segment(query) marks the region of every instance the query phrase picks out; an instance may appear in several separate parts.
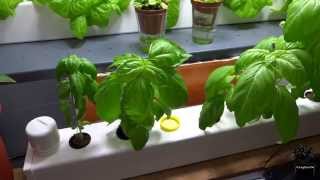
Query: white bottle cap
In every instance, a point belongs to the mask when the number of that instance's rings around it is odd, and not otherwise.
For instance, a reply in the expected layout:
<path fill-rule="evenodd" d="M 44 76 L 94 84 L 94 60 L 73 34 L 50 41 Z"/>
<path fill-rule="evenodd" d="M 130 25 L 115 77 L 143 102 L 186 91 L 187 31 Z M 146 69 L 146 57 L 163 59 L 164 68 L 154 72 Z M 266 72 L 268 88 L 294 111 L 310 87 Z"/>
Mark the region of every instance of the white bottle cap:
<path fill-rule="evenodd" d="M 31 146 L 36 153 L 40 155 L 49 155 L 53 153 L 58 149 L 60 141 L 59 135 L 57 127 L 55 120 L 50 117 L 46 116 L 42 116 L 32 120 L 27 124 L 26 129 L 26 133 L 28 137 L 28 140 L 31 145 Z"/>

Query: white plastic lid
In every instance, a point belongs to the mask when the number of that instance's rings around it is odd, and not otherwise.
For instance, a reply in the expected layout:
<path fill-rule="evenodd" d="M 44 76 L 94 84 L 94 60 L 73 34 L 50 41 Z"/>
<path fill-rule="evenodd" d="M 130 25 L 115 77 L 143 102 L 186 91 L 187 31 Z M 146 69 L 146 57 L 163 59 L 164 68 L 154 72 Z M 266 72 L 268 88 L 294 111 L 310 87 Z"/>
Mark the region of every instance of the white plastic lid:
<path fill-rule="evenodd" d="M 53 118 L 46 116 L 42 116 L 32 120 L 27 124 L 26 128 L 26 132 L 28 136 L 33 138 L 34 139 L 41 139 L 56 131 L 57 130 L 57 126 L 55 121 Z"/>

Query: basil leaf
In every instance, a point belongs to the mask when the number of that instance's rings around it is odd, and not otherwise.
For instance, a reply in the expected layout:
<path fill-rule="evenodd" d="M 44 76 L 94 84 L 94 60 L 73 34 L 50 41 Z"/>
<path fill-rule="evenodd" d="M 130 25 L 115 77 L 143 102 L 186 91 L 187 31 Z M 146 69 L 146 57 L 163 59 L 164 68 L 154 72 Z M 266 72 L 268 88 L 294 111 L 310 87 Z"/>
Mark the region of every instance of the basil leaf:
<path fill-rule="evenodd" d="M 124 87 L 123 98 L 122 96 L 121 104 L 123 111 L 129 119 L 135 121 L 136 124 L 142 124 L 146 117 L 146 112 L 151 111 L 154 95 L 154 90 L 150 83 L 149 83 L 143 79 L 136 79 L 136 80 L 129 83 Z"/>
<path fill-rule="evenodd" d="M 136 150 L 140 150 L 144 147 L 147 142 L 149 138 L 149 130 L 144 127 L 140 126 L 138 126 L 129 130 L 128 136 L 129 136 L 132 143 L 134 149 Z"/>
<path fill-rule="evenodd" d="M 205 102 L 203 105 L 200 116 L 199 127 L 200 129 L 204 130 L 208 127 L 212 127 L 216 122 L 220 121 L 220 119 L 224 111 L 224 108 L 225 96 L 221 95 L 219 95 L 214 97 L 209 100 L 205 101 Z"/>
<path fill-rule="evenodd" d="M 76 18 L 72 20 L 71 19 L 71 23 L 70 25 L 73 35 L 79 39 L 83 39 L 87 33 L 88 29 L 86 28 L 88 28 L 87 21 L 85 16 L 80 16 Z"/>
<path fill-rule="evenodd" d="M 58 94 L 59 98 L 64 99 L 69 99 L 71 91 L 70 85 L 69 82 L 70 84 L 69 80 L 65 79 L 67 80 L 63 80 L 58 83 Z"/>
<path fill-rule="evenodd" d="M 251 65 L 251 67 L 246 69 L 241 76 L 235 87 L 232 98 L 231 102 L 231 106 L 235 113 L 236 120 L 238 125 L 242 127 L 247 123 L 260 117 L 261 114 L 263 114 L 266 108 L 271 105 L 275 92 L 274 88 L 275 84 L 275 77 L 274 73 L 270 70 L 266 64 L 260 62 Z"/>
<path fill-rule="evenodd" d="M 3 20 L 15 14 L 15 10 L 19 3 L 23 1 L 21 0 L 1 0 L 0 3 L 0 20 Z"/>
<path fill-rule="evenodd" d="M 295 99 L 293 98 L 285 87 L 277 87 L 275 102 L 273 112 L 274 110 L 274 116 L 276 124 L 283 142 L 286 143 L 293 139 L 296 135 L 298 130 L 299 119 L 298 108 Z"/>
<path fill-rule="evenodd" d="M 272 66 L 276 69 L 278 73 L 292 84 L 292 85 L 297 86 L 301 86 L 305 83 L 306 79 L 306 73 L 303 65 L 299 59 L 293 54 L 286 51 L 280 50 L 279 50 L 269 54 L 266 58 L 266 59 L 273 62 Z"/>
<path fill-rule="evenodd" d="M 36 5 L 44 5 L 48 3 L 48 0 L 32 0 L 32 2 Z"/>
<path fill-rule="evenodd" d="M 82 73 L 77 72 L 75 73 L 70 75 L 70 79 L 69 79 L 71 86 L 71 92 L 77 96 L 81 96 L 84 92 L 84 88 L 85 80 L 81 74 Z"/>
<path fill-rule="evenodd" d="M 73 0 L 71 4 L 70 2 L 70 17 L 73 18 L 80 16 L 84 16 L 84 14 L 85 14 L 90 10 L 91 6 L 91 0 L 77 0 L 75 1 Z"/>
<path fill-rule="evenodd" d="M 270 51 L 279 50 L 286 50 L 287 48 L 287 43 L 285 41 L 283 36 L 279 36 L 281 37 L 270 37 L 263 40 L 257 44 L 254 48 L 255 49 L 262 49 Z"/>
<path fill-rule="evenodd" d="M 224 66 L 217 69 L 211 73 L 206 83 L 205 89 L 206 95 L 206 99 L 210 99 L 218 95 L 224 95 L 226 94 L 226 90 L 229 90 L 231 87 L 231 81 L 234 79 L 230 76 L 235 74 L 235 70 L 234 66 Z"/>
<path fill-rule="evenodd" d="M 101 27 L 107 26 L 109 22 L 109 18 L 112 14 L 114 10 L 112 5 L 108 4 L 102 4 L 98 6 L 90 11 L 89 20 L 89 24 L 92 25 L 97 25 Z"/>
<path fill-rule="evenodd" d="M 169 106 L 163 102 L 162 101 L 161 99 L 158 99 L 154 100 L 152 108 L 153 110 L 153 112 L 156 118 L 156 120 L 159 120 L 165 113 L 169 118 L 171 115 L 171 110 Z"/>
<path fill-rule="evenodd" d="M 316 20 L 320 19 L 320 5 L 318 0 L 295 0 L 290 3 L 288 9 L 286 22 L 284 28 L 284 36 L 286 41 L 294 42 L 299 41 L 305 44 L 314 46 L 315 42 L 319 42 L 320 32 L 320 26 Z"/>
<path fill-rule="evenodd" d="M 120 108 L 121 90 L 121 85 L 114 76 L 110 76 L 105 80 L 103 81 L 98 90 L 95 96 L 96 108 L 97 113 L 99 117 L 108 122 L 111 123 L 117 119 L 118 118 L 119 118 L 121 112 Z"/>
<path fill-rule="evenodd" d="M 72 126 L 72 112 L 71 114 L 72 109 L 70 105 L 70 103 L 69 99 L 61 99 L 60 97 L 59 102 L 59 107 L 60 111 L 64 114 L 65 121 L 68 126 Z"/>
<path fill-rule="evenodd" d="M 128 9 L 128 5 L 129 6 L 131 1 L 129 0 L 119 0 L 118 5 L 119 7 L 122 12 Z"/>
<path fill-rule="evenodd" d="M 272 0 L 225 0 L 224 3 L 224 5 L 230 9 L 238 16 L 244 18 L 251 18 L 256 17 L 265 6 L 271 6 L 272 4 Z"/>
<path fill-rule="evenodd" d="M 16 81 L 14 80 L 8 76 L 3 74 L 0 74 L 0 83 L 13 83 Z"/>
<path fill-rule="evenodd" d="M 69 17 L 71 13 L 70 11 L 72 2 L 74 1 L 71 0 L 50 0 L 49 3 L 49 5 L 50 9 L 51 9 L 56 13 L 61 16 L 65 18 L 69 18 Z"/>
<path fill-rule="evenodd" d="M 181 64 L 187 60 L 192 56 L 188 54 L 181 48 L 181 47 L 174 43 L 164 39 L 158 39 L 153 42 L 150 47 L 149 52 L 149 59 L 156 65 L 161 68 L 165 70 L 170 68 L 171 67 L 175 67 Z"/>
<path fill-rule="evenodd" d="M 270 52 L 268 50 L 260 49 L 250 49 L 241 54 L 239 59 L 236 62 L 236 67 L 235 65 L 236 71 L 237 73 L 241 73 L 243 71 L 249 66 L 254 63 L 265 60 L 265 56 Z"/>
<path fill-rule="evenodd" d="M 82 61 L 79 67 L 79 71 L 82 73 L 84 73 L 90 75 L 90 77 L 94 80 L 96 79 L 97 73 L 96 67 L 88 60 L 84 58 L 82 58 L 81 61 Z"/>
<path fill-rule="evenodd" d="M 167 18 L 167 27 L 170 28 L 174 27 L 177 23 L 179 18 L 180 10 L 180 0 L 170 0 L 168 1 Z"/>
<path fill-rule="evenodd" d="M 91 101 L 95 103 L 95 95 L 98 89 L 98 83 L 94 80 L 87 78 L 86 83 L 85 89 L 85 93 Z"/>
<path fill-rule="evenodd" d="M 182 78 L 179 74 L 176 74 L 171 77 L 169 77 L 165 84 L 160 85 L 159 90 L 160 99 L 164 101 L 166 105 L 167 105 L 172 108 L 177 108 L 183 106 L 186 102 L 188 98 L 188 94 L 187 89 Z"/>

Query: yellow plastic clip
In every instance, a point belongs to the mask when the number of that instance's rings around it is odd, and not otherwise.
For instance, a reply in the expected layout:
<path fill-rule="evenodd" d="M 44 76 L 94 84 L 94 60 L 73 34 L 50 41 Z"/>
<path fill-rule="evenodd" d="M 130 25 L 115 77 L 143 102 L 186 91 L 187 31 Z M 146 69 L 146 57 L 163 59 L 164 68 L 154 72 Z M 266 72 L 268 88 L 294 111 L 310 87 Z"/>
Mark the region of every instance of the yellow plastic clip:
<path fill-rule="evenodd" d="M 160 127 L 163 131 L 168 132 L 172 132 L 177 130 L 180 126 L 180 121 L 179 117 L 178 117 L 174 115 L 170 115 L 172 116 L 169 118 L 165 115 L 161 117 L 160 122 Z"/>

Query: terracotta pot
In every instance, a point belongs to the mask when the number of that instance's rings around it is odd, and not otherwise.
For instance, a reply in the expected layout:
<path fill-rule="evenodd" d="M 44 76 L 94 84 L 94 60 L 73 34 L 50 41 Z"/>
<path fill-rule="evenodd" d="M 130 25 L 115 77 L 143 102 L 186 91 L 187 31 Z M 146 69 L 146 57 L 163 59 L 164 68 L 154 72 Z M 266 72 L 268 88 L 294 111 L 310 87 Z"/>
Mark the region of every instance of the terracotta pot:
<path fill-rule="evenodd" d="M 5 148 L 5 145 L 1 137 L 0 138 L 0 179 L 3 180 L 12 180 L 14 179 L 13 175 L 13 171 L 12 166 L 8 158 L 7 152 Z"/>
<path fill-rule="evenodd" d="M 233 59 L 226 59 L 224 60 L 215 60 L 211 61 L 194 63 L 181 65 L 178 69 L 178 72 L 183 78 L 187 87 L 189 96 L 187 104 L 187 106 L 198 105 L 203 103 L 205 97 L 204 90 L 205 84 L 210 74 L 216 69 L 222 66 L 234 64 L 235 60 Z M 93 103 L 88 101 L 87 103 L 86 120 L 90 122 L 96 122 L 100 119 L 99 118 L 96 114 L 96 109 L 94 104 Z M 107 76 L 107 74 L 103 74 L 98 76 L 98 81 L 100 81 Z"/>
<path fill-rule="evenodd" d="M 204 62 L 195 63 L 182 65 L 178 69 L 179 74 L 181 74 L 184 80 L 188 90 L 189 96 L 187 106 L 197 105 L 202 104 L 205 98 L 205 94 L 204 90 L 205 88 L 205 84 L 210 74 L 216 69 L 222 66 L 234 64 L 235 60 L 233 59 L 226 59 L 224 60 L 216 60 Z"/>
<path fill-rule="evenodd" d="M 164 33 L 165 27 L 166 15 L 166 11 L 165 9 L 157 10 L 148 10 L 138 9 L 136 8 L 137 17 L 139 22 L 140 31 L 145 34 L 152 35 L 157 35 L 163 33 Z"/>
<path fill-rule="evenodd" d="M 217 3 L 205 3 L 197 1 L 191 0 L 191 1 L 193 8 L 200 12 L 208 14 L 216 14 L 218 10 L 218 9 L 222 3 L 221 2 Z"/>

